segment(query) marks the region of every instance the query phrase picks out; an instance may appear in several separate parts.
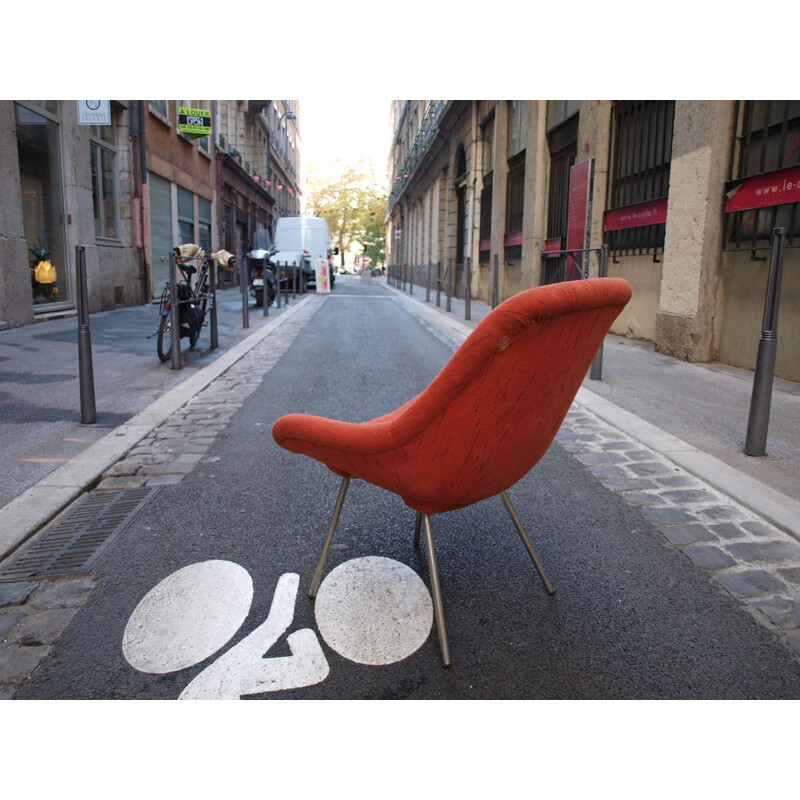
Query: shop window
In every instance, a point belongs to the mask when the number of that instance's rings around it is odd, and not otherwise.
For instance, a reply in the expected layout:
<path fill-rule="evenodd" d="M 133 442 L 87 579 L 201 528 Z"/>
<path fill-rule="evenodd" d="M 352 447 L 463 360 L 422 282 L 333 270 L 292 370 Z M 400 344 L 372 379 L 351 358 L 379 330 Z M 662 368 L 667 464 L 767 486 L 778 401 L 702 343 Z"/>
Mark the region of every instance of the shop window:
<path fill-rule="evenodd" d="M 570 114 L 570 101 L 548 101 L 548 124 L 550 128 L 547 135 L 548 144 L 551 153 L 548 198 L 547 235 L 548 249 L 563 250 L 567 245 L 569 214 L 569 200 L 571 169 L 577 159 L 578 116 L 574 113 Z M 543 283 L 547 284 L 564 280 L 567 255 L 548 257 L 544 262 Z M 557 127 L 551 127 L 555 119 L 561 122 Z"/>
<path fill-rule="evenodd" d="M 95 235 L 99 239 L 119 240 L 119 199 L 115 129 L 114 124 L 106 126 L 92 126 L 90 130 L 90 150 L 95 228 Z"/>
<path fill-rule="evenodd" d="M 14 103 L 24 235 L 29 249 L 29 264 L 33 303 L 45 311 L 50 304 L 62 304 L 70 302 L 70 288 L 66 247 L 62 174 L 58 117 L 50 112 L 57 110 L 57 101 L 39 101 L 35 103 Z"/>
<path fill-rule="evenodd" d="M 480 205 L 479 240 L 479 263 L 489 263 L 491 251 L 491 233 L 493 189 L 494 149 L 494 109 L 481 125 L 482 157 L 483 185 L 481 190 Z M 481 101 L 482 106 L 487 101 Z"/>
<path fill-rule="evenodd" d="M 631 213 L 631 220 L 646 219 L 651 210 L 644 205 L 666 200 L 669 189 L 674 110 L 674 101 L 640 101 L 618 101 L 612 108 L 612 160 L 607 209 L 614 210 L 631 207 L 638 208 L 637 213 Z M 665 223 L 641 225 L 637 223 L 635 227 L 627 227 L 607 232 L 607 241 L 615 255 L 656 254 L 664 249 Z"/>
<path fill-rule="evenodd" d="M 748 180 L 775 173 L 776 185 L 784 183 L 786 174 L 782 170 L 800 167 L 800 100 L 758 100 L 738 102 L 730 180 L 726 188 L 728 198 L 733 198 Z M 800 232 L 800 202 L 785 202 L 779 205 L 769 205 L 769 192 L 774 188 L 767 179 L 762 189 L 765 205 L 727 214 L 726 249 L 764 249 L 769 247 L 772 230 L 776 227 L 785 227 L 788 245 L 793 247 Z M 797 180 L 793 173 L 790 178 L 795 185 Z"/>

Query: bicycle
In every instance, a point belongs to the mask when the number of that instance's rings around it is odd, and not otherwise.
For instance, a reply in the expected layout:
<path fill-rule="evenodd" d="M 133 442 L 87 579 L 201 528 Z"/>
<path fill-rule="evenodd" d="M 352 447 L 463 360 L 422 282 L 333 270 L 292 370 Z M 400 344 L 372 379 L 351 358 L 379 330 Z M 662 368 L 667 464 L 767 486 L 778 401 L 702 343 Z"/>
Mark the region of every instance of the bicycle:
<path fill-rule="evenodd" d="M 212 260 L 216 259 L 221 266 L 231 269 L 235 263 L 235 257 L 227 251 L 222 250 L 207 256 L 203 250 L 196 245 L 190 244 L 174 248 L 175 260 L 183 279 L 177 282 L 177 293 L 179 312 L 180 338 L 188 337 L 191 348 L 196 345 L 207 314 L 211 307 L 212 297 L 209 279 Z M 173 334 L 171 308 L 172 303 L 171 282 L 166 283 L 159 302 L 159 323 L 157 331 L 157 353 L 160 361 L 165 362 L 171 358 Z M 189 261 L 200 261 L 199 271 L 193 264 Z M 192 277 L 196 272 L 198 277 L 192 286 Z"/>

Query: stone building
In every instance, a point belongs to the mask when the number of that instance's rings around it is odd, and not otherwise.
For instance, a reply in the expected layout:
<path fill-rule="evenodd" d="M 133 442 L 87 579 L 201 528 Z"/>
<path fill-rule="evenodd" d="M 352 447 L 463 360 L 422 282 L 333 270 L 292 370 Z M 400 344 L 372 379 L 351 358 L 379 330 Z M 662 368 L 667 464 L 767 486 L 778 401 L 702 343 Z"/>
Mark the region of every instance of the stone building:
<path fill-rule="evenodd" d="M 152 301 L 168 279 L 170 250 L 177 244 L 197 242 L 208 251 L 222 247 L 240 256 L 249 250 L 253 231 L 261 225 L 273 230 L 276 217 L 300 213 L 299 107 L 296 101 L 209 101 L 193 100 L 49 101 L 0 101 L 0 328 L 26 324 L 55 315 L 76 313 L 76 246 L 84 246 L 90 312 Z M 182 131 L 180 109 L 198 109 L 207 125 L 203 136 Z M 47 248 L 53 282 L 42 283 L 33 250 Z"/>
<path fill-rule="evenodd" d="M 753 369 L 762 323 L 773 228 L 784 227 L 786 244 L 779 318 L 776 375 L 800 381 L 800 101 L 469 101 L 398 101 L 394 102 L 387 231 L 388 263 L 405 264 L 425 280 L 425 265 L 438 262 L 456 294 L 464 294 L 468 264 L 472 296 L 491 302 L 496 279 L 500 300 L 528 287 L 576 276 L 575 268 L 598 275 L 603 245 L 608 249 L 608 274 L 624 277 L 633 285 L 634 297 L 611 331 L 653 341 L 659 351 L 690 361 L 717 361 Z"/>
<path fill-rule="evenodd" d="M 90 307 L 92 311 L 143 302 L 146 278 L 136 241 L 134 156 L 132 141 L 138 122 L 135 106 L 127 101 L 111 101 L 100 124 L 92 124 L 91 117 L 79 120 L 79 101 L 46 100 L 42 101 L 0 101 L 0 307 L 0 327 L 17 326 L 70 311 L 75 308 L 76 288 L 75 277 L 77 245 L 84 245 Z M 44 248 L 55 270 L 54 281 L 43 284 L 36 280 L 37 259 L 31 251 Z"/>

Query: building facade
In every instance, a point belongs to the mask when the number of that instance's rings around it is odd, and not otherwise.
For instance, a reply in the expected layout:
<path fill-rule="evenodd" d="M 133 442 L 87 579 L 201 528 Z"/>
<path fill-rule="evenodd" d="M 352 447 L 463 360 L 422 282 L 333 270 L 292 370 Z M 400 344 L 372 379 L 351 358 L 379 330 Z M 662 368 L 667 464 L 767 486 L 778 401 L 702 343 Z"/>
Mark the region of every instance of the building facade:
<path fill-rule="evenodd" d="M 196 242 L 208 251 L 223 247 L 240 257 L 250 249 L 252 235 L 258 226 L 273 230 L 277 216 L 300 213 L 299 107 L 296 101 L 119 100 L 109 102 L 109 116 L 92 125 L 81 111 L 82 105 L 96 101 L 0 101 L 0 327 L 14 327 L 57 315 L 76 313 L 76 247 L 84 246 L 90 312 L 152 301 L 168 279 L 170 250 L 179 243 Z M 200 109 L 211 133 L 195 136 L 181 130 L 181 109 Z M 53 267 L 46 272 L 37 266 L 46 262 Z M 46 250 L 46 257 L 33 252 Z"/>
<path fill-rule="evenodd" d="M 786 241 L 779 319 L 776 375 L 798 382 L 800 377 L 800 101 L 480 101 L 398 101 L 394 102 L 387 232 L 390 263 L 407 265 L 408 270 L 439 262 L 455 294 L 463 296 L 468 266 L 472 296 L 491 302 L 496 279 L 500 301 L 528 287 L 574 276 L 576 267 L 596 276 L 604 245 L 608 253 L 608 274 L 629 279 L 635 291 L 631 302 L 612 328 L 613 333 L 654 341 L 659 351 L 690 361 L 718 361 L 746 368 L 754 368 L 762 322 L 773 228 L 783 227 Z"/>
<path fill-rule="evenodd" d="M 79 124 L 77 101 L 0 101 L 0 327 L 18 326 L 74 309 L 76 293 L 75 275 L 77 246 L 84 247 L 91 310 L 142 303 L 145 277 L 137 248 L 135 210 L 131 201 L 135 193 L 135 169 L 132 137 L 136 132 L 135 108 L 129 101 L 111 101 L 109 121 L 102 125 Z M 37 263 L 41 260 L 49 261 L 55 270 L 43 281 L 37 281 Z M 47 251 L 43 260 L 34 255 L 36 250 Z"/>

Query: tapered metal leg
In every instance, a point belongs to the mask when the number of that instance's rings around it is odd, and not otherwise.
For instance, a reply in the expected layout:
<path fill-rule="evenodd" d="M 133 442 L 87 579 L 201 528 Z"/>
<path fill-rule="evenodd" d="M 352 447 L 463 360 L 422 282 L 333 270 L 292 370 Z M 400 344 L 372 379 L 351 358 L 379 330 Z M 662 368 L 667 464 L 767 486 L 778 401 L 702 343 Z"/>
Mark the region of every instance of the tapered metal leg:
<path fill-rule="evenodd" d="M 417 511 L 416 515 L 415 530 L 414 543 L 414 547 L 418 549 L 420 545 L 420 537 L 422 518 L 422 513 Z"/>
<path fill-rule="evenodd" d="M 312 600 L 316 596 L 330 548 L 350 481 L 349 477 L 343 479 L 329 525 L 318 564 L 313 579 L 309 595 Z"/>
<path fill-rule="evenodd" d="M 552 595 L 555 591 L 534 547 L 523 526 L 521 521 L 506 491 L 500 495 L 511 518 L 530 556 L 539 575 L 543 582 L 548 593 Z"/>
<path fill-rule="evenodd" d="M 444 666 L 450 666 L 450 656 L 439 577 L 438 566 L 434 545 L 432 527 L 429 515 L 423 513 L 422 518 L 425 529 L 425 535 L 431 578 L 431 584 L 436 622 L 441 655 Z"/>

